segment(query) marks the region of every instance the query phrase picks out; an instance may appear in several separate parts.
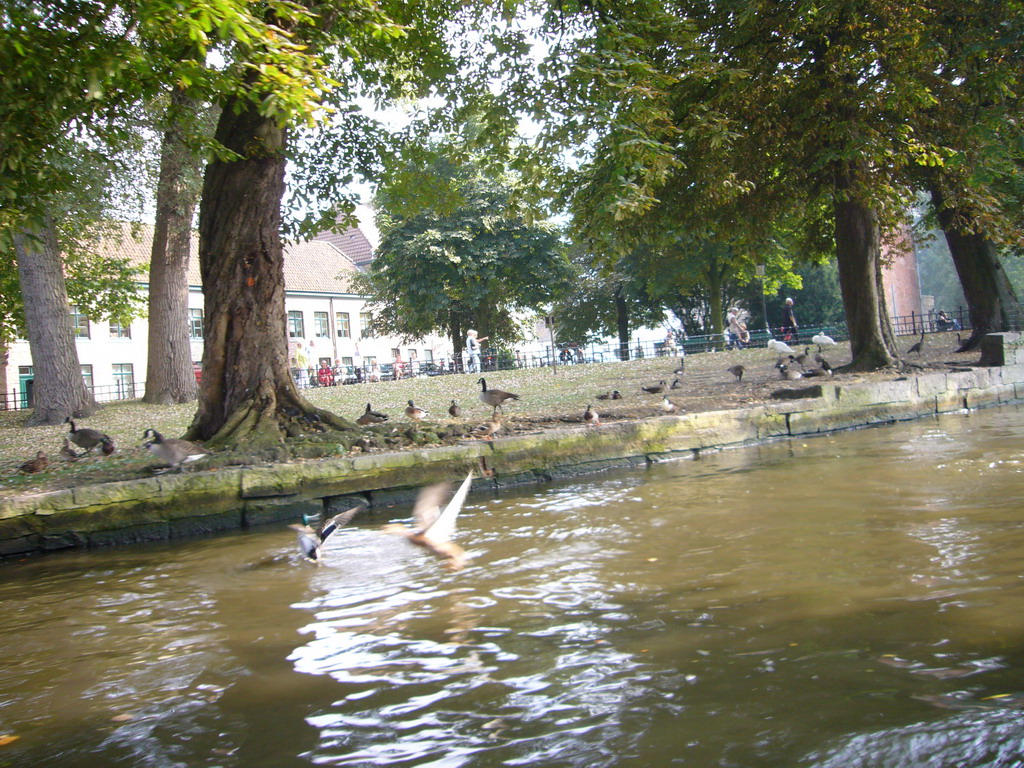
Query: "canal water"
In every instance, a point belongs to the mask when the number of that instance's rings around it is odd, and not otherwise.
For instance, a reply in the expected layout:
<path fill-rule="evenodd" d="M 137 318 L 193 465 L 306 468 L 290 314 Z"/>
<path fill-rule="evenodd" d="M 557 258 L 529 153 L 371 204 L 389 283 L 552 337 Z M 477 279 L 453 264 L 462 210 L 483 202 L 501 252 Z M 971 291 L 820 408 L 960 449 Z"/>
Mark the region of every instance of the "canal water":
<path fill-rule="evenodd" d="M 470 498 L 460 519 L 459 538 L 474 558 L 466 569 L 452 574 L 422 550 L 377 531 L 382 522 L 407 520 L 408 507 L 379 512 L 336 534 L 320 567 L 300 560 L 293 533 L 283 526 L 203 540 L 0 562 L 0 766 L 528 766 L 944 767 L 1024 766 L 1024 408 L 1003 408 L 712 453 L 700 458 Z"/>

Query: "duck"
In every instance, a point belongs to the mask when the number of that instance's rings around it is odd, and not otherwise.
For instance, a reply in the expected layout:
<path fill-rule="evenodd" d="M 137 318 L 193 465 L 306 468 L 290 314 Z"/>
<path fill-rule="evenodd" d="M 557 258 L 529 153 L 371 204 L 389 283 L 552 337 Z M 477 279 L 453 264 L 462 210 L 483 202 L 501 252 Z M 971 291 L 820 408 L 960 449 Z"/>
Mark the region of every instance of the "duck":
<path fill-rule="evenodd" d="M 380 423 L 387 421 L 389 417 L 386 414 L 372 410 L 371 403 L 368 402 L 364 413 L 356 420 L 358 424 L 363 426 Z"/>
<path fill-rule="evenodd" d="M 105 434 L 101 442 L 101 450 L 104 455 L 109 456 L 116 452 L 116 447 L 113 439 L 106 435 Z"/>
<path fill-rule="evenodd" d="M 471 485 L 473 474 L 471 470 L 452 498 L 442 511 L 440 504 L 450 491 L 450 484 L 446 482 L 426 487 L 419 492 L 413 508 L 414 528 L 397 522 L 382 527 L 382 532 L 403 537 L 415 545 L 422 547 L 445 560 L 447 567 L 452 570 L 458 570 L 464 567 L 467 557 L 463 548 L 451 540 L 455 530 L 457 518 L 462 508 Z"/>
<path fill-rule="evenodd" d="M 105 438 L 109 440 L 109 437 L 97 430 L 90 428 L 76 428 L 74 421 L 71 417 L 67 417 L 64 423 L 69 424 L 70 428 L 67 434 L 68 439 L 77 446 L 91 452 L 96 446 L 101 444 Z"/>
<path fill-rule="evenodd" d="M 348 524 L 356 514 L 365 509 L 366 505 L 358 505 L 330 518 L 316 529 L 306 524 L 292 524 L 288 526 L 297 532 L 298 545 L 301 553 L 306 560 L 318 564 L 323 561 L 322 549 L 328 538 L 337 530 Z"/>
<path fill-rule="evenodd" d="M 677 378 L 675 378 L 670 386 L 671 390 L 679 389 L 683 387 L 683 383 Z"/>
<path fill-rule="evenodd" d="M 769 339 L 767 343 L 767 348 L 771 349 L 777 352 L 778 354 L 783 355 L 795 354 L 795 350 L 784 342 L 773 339 Z"/>
<path fill-rule="evenodd" d="M 600 422 L 600 416 L 592 407 L 589 403 L 583 415 L 583 420 L 588 426 L 595 427 L 599 426 Z"/>
<path fill-rule="evenodd" d="M 35 458 L 27 461 L 18 468 L 17 473 L 22 474 L 34 474 L 46 470 L 49 463 L 48 459 L 44 451 L 38 450 Z"/>
<path fill-rule="evenodd" d="M 492 440 L 493 436 L 502 428 L 502 424 L 496 408 L 495 408 L 489 421 L 485 424 L 474 428 L 473 432 Z"/>
<path fill-rule="evenodd" d="M 453 398 L 451 404 L 448 410 L 449 415 L 454 418 L 460 418 L 462 415 L 462 409 Z"/>
<path fill-rule="evenodd" d="M 819 352 L 821 347 L 826 346 L 835 346 L 836 344 L 835 340 L 826 334 L 819 333 L 813 336 L 811 340 L 813 344 L 819 345 Z"/>
<path fill-rule="evenodd" d="M 601 400 L 615 400 L 622 399 L 622 396 L 618 390 L 596 395 L 596 399 Z"/>
<path fill-rule="evenodd" d="M 667 386 L 665 381 L 661 380 L 658 385 L 645 386 L 641 387 L 641 390 L 647 393 L 652 394 L 657 394 L 662 393 L 666 390 Z"/>
<path fill-rule="evenodd" d="M 83 455 L 78 453 L 71 447 L 71 444 L 66 435 L 63 439 L 63 445 L 59 452 L 61 458 L 68 461 L 76 461 Z"/>
<path fill-rule="evenodd" d="M 156 429 L 150 428 L 144 432 L 144 439 L 152 435 L 152 439 L 144 442 L 143 446 L 169 466 L 164 471 L 176 468 L 180 471 L 185 464 L 191 463 L 207 458 L 211 453 L 208 449 L 185 440 L 174 438 L 164 438 Z"/>
<path fill-rule="evenodd" d="M 519 395 L 497 389 L 488 389 L 485 379 L 481 377 L 477 383 L 481 385 L 482 389 L 478 397 L 485 404 L 496 408 L 501 406 L 507 402 L 520 399 Z"/>
<path fill-rule="evenodd" d="M 925 337 L 925 333 L 923 330 L 921 333 L 921 338 L 914 344 L 909 348 L 907 354 L 914 353 L 916 352 L 920 355 L 922 353 Z"/>
<path fill-rule="evenodd" d="M 665 395 L 660 406 L 661 410 L 666 414 L 673 414 L 678 413 L 679 409 L 678 405 L 674 403 Z"/>
<path fill-rule="evenodd" d="M 727 371 L 736 377 L 737 382 L 741 382 L 743 375 L 745 371 L 745 367 L 741 364 L 737 364 L 728 368 Z"/>
<path fill-rule="evenodd" d="M 421 421 L 429 412 L 415 405 L 414 402 L 411 398 L 405 410 L 406 416 L 415 421 Z"/>

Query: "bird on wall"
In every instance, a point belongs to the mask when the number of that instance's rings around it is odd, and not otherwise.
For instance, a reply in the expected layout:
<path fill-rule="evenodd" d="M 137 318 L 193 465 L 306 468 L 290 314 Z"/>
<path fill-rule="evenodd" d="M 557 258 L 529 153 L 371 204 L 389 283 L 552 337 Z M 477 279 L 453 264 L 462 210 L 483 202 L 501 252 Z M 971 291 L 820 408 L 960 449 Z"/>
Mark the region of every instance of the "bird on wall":
<path fill-rule="evenodd" d="M 600 423 L 600 418 L 598 413 L 588 404 L 583 416 L 584 423 L 592 427 L 597 427 Z"/>
<path fill-rule="evenodd" d="M 380 423 L 387 421 L 389 417 L 386 414 L 372 410 L 371 403 L 368 402 L 364 413 L 356 420 L 358 424 L 364 426 Z"/>
<path fill-rule="evenodd" d="M 736 364 L 727 369 L 727 371 L 736 377 L 737 382 L 741 382 L 743 375 L 745 371 L 745 367 L 740 364 Z"/>
<path fill-rule="evenodd" d="M 504 403 L 520 399 L 519 395 L 508 392 L 498 389 L 488 389 L 485 379 L 481 377 L 477 383 L 481 385 L 482 389 L 478 396 L 481 402 L 492 407 L 501 407 Z"/>
<path fill-rule="evenodd" d="M 150 428 L 143 433 L 144 440 L 152 434 L 152 439 L 145 441 L 142 445 L 168 466 L 161 471 L 165 472 L 176 468 L 180 471 L 186 465 L 207 458 L 211 453 L 208 449 L 185 440 L 174 438 L 164 438 L 156 429 Z"/>
<path fill-rule="evenodd" d="M 406 408 L 405 413 L 407 417 L 415 421 L 420 421 L 429 414 L 425 409 L 415 406 L 414 401 L 410 399 Z"/>
<path fill-rule="evenodd" d="M 449 415 L 455 418 L 460 418 L 462 415 L 462 409 L 453 398 L 450 406 L 448 410 Z"/>
<path fill-rule="evenodd" d="M 298 545 L 303 557 L 307 560 L 318 564 L 322 562 L 323 556 L 322 550 L 327 540 L 334 532 L 348 524 L 356 514 L 365 509 L 365 505 L 358 505 L 332 517 L 315 529 L 308 525 L 292 524 L 288 526 L 297 532 Z"/>
<path fill-rule="evenodd" d="M 18 468 L 17 473 L 22 474 L 32 474 L 41 472 L 47 469 L 49 463 L 46 454 L 40 450 L 37 453 L 35 458 L 27 461 Z"/>
<path fill-rule="evenodd" d="M 402 536 L 414 544 L 424 548 L 445 560 L 449 569 L 458 570 L 464 567 L 467 558 L 464 549 L 450 539 L 455 533 L 456 521 L 470 488 L 473 475 L 471 470 L 457 491 L 442 511 L 440 504 L 450 491 L 450 484 L 446 482 L 426 487 L 419 492 L 413 508 L 414 528 L 398 523 L 389 524 L 381 530 L 386 533 Z"/>
<path fill-rule="evenodd" d="M 72 418 L 67 416 L 64 423 L 71 425 L 66 436 L 71 442 L 89 452 L 102 443 L 104 439 L 111 440 L 108 436 L 97 430 L 90 428 L 77 428 Z"/>

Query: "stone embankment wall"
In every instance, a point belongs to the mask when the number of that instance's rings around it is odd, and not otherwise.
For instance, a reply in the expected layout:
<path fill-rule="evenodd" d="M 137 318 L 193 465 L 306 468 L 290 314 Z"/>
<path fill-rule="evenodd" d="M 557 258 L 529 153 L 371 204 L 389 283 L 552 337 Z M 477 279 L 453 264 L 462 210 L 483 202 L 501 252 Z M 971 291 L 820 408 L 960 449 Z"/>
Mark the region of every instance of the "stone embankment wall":
<path fill-rule="evenodd" d="M 191 536 L 285 520 L 297 521 L 302 514 L 329 514 L 360 500 L 377 508 L 413 498 L 414 488 L 443 479 L 455 479 L 472 468 L 477 476 L 474 487 L 501 487 L 691 456 L 703 450 L 889 422 L 1024 400 L 1024 352 L 1015 339 L 1003 348 L 998 366 L 908 376 L 889 381 L 846 384 L 828 382 L 789 392 L 795 397 L 748 409 L 690 414 L 608 424 L 593 430 L 582 426 L 421 450 L 169 475 L 27 495 L 0 502 L 0 555 L 115 544 Z"/>

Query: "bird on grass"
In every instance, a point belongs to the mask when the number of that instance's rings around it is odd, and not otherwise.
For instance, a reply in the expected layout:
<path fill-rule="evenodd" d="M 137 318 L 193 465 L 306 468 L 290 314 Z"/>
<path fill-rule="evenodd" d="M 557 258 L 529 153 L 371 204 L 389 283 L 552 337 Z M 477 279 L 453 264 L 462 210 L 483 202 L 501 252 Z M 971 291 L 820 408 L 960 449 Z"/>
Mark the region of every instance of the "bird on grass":
<path fill-rule="evenodd" d="M 814 355 L 814 360 L 819 364 L 822 369 L 830 374 L 832 373 L 832 367 L 828 360 L 822 356 L 819 352 Z"/>
<path fill-rule="evenodd" d="M 207 458 L 211 453 L 208 449 L 185 440 L 176 438 L 164 438 L 156 429 L 150 428 L 143 433 L 144 440 L 152 434 L 152 439 L 144 441 L 143 446 L 169 466 L 160 471 L 165 472 L 176 468 L 180 471 L 186 465 Z"/>
<path fill-rule="evenodd" d="M 493 439 L 493 437 L 502 427 L 501 421 L 496 408 L 495 408 L 489 421 L 485 424 L 474 428 L 473 433 L 488 439 Z"/>
<path fill-rule="evenodd" d="M 481 385 L 482 389 L 478 396 L 481 402 L 494 408 L 502 407 L 504 403 L 520 399 L 519 395 L 508 392 L 498 389 L 488 389 L 485 379 L 481 377 L 477 383 Z"/>
<path fill-rule="evenodd" d="M 819 333 L 813 336 L 811 340 L 813 344 L 819 345 L 819 351 L 821 346 L 832 346 L 836 345 L 835 340 L 828 335 Z"/>
<path fill-rule="evenodd" d="M 918 353 L 919 355 L 922 353 L 924 344 L 925 337 L 925 333 L 923 330 L 921 333 L 921 338 L 914 344 L 909 348 L 907 354 L 914 353 Z"/>
<path fill-rule="evenodd" d="M 670 389 L 679 389 L 683 387 L 683 383 L 677 378 L 675 378 L 670 386 Z"/>
<path fill-rule="evenodd" d="M 642 391 L 651 394 L 658 394 L 662 393 L 667 389 L 667 385 L 665 381 L 661 380 L 658 385 L 645 386 L 641 387 Z"/>
<path fill-rule="evenodd" d="M 804 352 L 796 355 L 790 355 L 789 359 L 797 364 L 802 368 L 805 368 L 808 362 L 811 358 L 809 347 L 805 347 Z"/>
<path fill-rule="evenodd" d="M 767 343 L 767 348 L 776 351 L 778 354 L 783 355 L 795 354 L 795 350 L 784 342 L 773 339 L 769 339 Z"/>
<path fill-rule="evenodd" d="M 67 438 L 73 443 L 89 452 L 102 443 L 105 439 L 109 440 L 110 438 L 100 431 L 90 428 L 76 428 L 74 421 L 71 417 L 67 417 L 64 423 L 69 424 L 70 428 L 67 434 Z"/>
<path fill-rule="evenodd" d="M 415 421 L 421 421 L 428 413 L 426 410 L 414 405 L 414 401 L 410 399 L 406 408 L 405 413 L 407 417 Z"/>
<path fill-rule="evenodd" d="M 595 399 L 604 400 L 615 400 L 622 399 L 622 396 L 617 389 L 613 391 L 597 395 Z"/>
<path fill-rule="evenodd" d="M 35 458 L 27 461 L 18 468 L 17 473 L 22 474 L 32 474 L 41 472 L 47 469 L 49 463 L 46 454 L 40 450 L 37 453 Z"/>
<path fill-rule="evenodd" d="M 736 377 L 737 382 L 741 382 L 743 375 L 745 371 L 745 367 L 739 363 L 728 368 L 727 371 Z"/>
<path fill-rule="evenodd" d="M 678 375 L 683 375 L 685 367 L 685 358 L 680 356 L 679 366 L 673 372 L 673 374 Z"/>
<path fill-rule="evenodd" d="M 666 394 L 660 406 L 662 412 L 669 415 L 678 413 L 679 409 L 678 405 L 669 400 L 668 396 Z"/>
<path fill-rule="evenodd" d="M 584 423 L 592 427 L 597 427 L 600 423 L 600 418 L 598 413 L 588 404 L 583 416 Z"/>
<path fill-rule="evenodd" d="M 389 524 L 381 530 L 386 533 L 403 536 L 414 544 L 424 548 L 445 560 L 448 569 L 457 570 L 463 568 L 467 558 L 463 548 L 451 540 L 455 530 L 457 517 L 461 510 L 469 490 L 473 475 L 471 470 L 457 491 L 442 511 L 440 504 L 450 491 L 450 484 L 446 482 L 426 487 L 420 491 L 413 508 L 414 528 L 400 523 Z"/>
<path fill-rule="evenodd" d="M 791 370 L 787 365 L 783 364 L 779 366 L 780 376 L 783 380 L 800 380 L 803 376 L 800 371 Z"/>
<path fill-rule="evenodd" d="M 101 450 L 103 454 L 107 456 L 112 455 L 116 451 L 116 447 L 112 438 L 106 435 L 105 434 L 101 442 Z"/>
<path fill-rule="evenodd" d="M 368 402 L 364 413 L 356 420 L 358 424 L 364 426 L 380 423 L 387 421 L 389 417 L 386 414 L 372 410 L 371 403 Z"/>
<path fill-rule="evenodd" d="M 73 449 L 70 442 L 67 437 L 63 437 L 63 445 L 59 452 L 61 458 L 67 461 L 75 461 L 80 458 L 83 454 L 80 454 Z"/>
<path fill-rule="evenodd" d="M 453 399 L 449 408 L 448 412 L 452 418 L 460 418 L 462 415 L 462 410 L 455 400 Z"/>
<path fill-rule="evenodd" d="M 319 563 L 323 560 L 322 549 L 328 538 L 337 530 L 348 524 L 356 514 L 365 509 L 365 505 L 358 505 L 330 518 L 320 526 L 315 529 L 308 525 L 292 524 L 288 526 L 297 532 L 298 546 L 304 558 L 310 562 Z"/>

